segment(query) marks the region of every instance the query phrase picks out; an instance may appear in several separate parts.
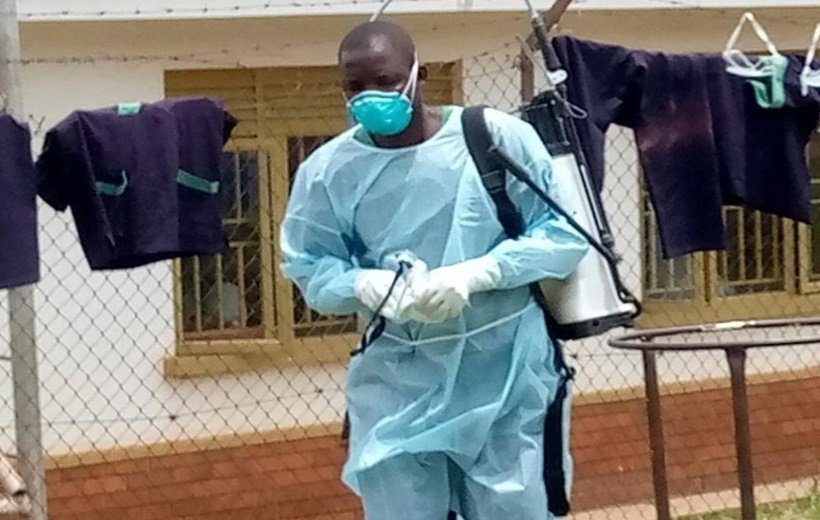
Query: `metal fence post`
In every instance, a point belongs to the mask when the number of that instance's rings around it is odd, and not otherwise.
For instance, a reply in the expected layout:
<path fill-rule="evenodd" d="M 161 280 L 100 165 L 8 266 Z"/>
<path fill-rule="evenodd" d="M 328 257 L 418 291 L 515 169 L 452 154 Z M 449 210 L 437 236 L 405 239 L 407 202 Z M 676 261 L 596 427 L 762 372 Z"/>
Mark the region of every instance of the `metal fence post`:
<path fill-rule="evenodd" d="M 31 501 L 31 520 L 47 520 L 44 460 L 40 412 L 38 371 L 35 324 L 34 287 L 29 285 L 9 290 L 9 307 L 12 373 L 13 378 L 18 469 L 25 482 Z M 25 121 L 20 74 L 20 61 L 21 57 L 16 0 L 0 0 L 0 90 L 6 98 L 6 111 L 18 120 Z"/>

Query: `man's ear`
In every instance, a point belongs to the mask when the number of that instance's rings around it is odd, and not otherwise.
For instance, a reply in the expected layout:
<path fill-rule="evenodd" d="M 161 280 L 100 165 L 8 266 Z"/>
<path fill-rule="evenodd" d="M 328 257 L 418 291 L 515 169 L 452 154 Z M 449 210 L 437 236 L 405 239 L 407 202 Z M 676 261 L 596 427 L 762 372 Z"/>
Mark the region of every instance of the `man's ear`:
<path fill-rule="evenodd" d="M 428 69 L 426 65 L 420 65 L 418 71 L 418 80 L 421 82 L 425 81 L 428 79 L 429 73 Z"/>

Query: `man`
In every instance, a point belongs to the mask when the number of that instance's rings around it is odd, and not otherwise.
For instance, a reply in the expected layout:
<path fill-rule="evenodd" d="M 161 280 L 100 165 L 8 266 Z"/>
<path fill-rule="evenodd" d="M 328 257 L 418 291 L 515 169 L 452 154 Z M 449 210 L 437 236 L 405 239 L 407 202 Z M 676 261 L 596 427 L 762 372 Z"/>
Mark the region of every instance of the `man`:
<path fill-rule="evenodd" d="M 588 248 L 584 240 L 522 184 L 508 179 L 507 190 L 527 226 L 525 234 L 515 241 L 506 237 L 466 146 L 459 107 L 434 107 L 423 104 L 420 84 L 428 73 L 418 62 L 414 42 L 405 29 L 387 22 L 371 22 L 355 27 L 341 42 L 338 62 L 350 114 L 359 124 L 319 148 L 301 165 L 294 182 L 281 234 L 285 274 L 297 283 L 309 306 L 325 314 L 357 313 L 368 320 L 377 309 L 386 320 L 384 331 L 368 348 L 350 361 L 347 391 L 351 427 L 349 453 L 342 475 L 344 482 L 362 498 L 366 520 L 444 520 L 451 508 L 468 520 L 542 520 L 549 517 L 542 473 L 545 408 L 555 393 L 557 379 L 542 311 L 534 301 L 526 285 L 543 278 L 569 276 Z M 518 119 L 490 109 L 486 113 L 494 141 L 529 170 L 542 188 L 549 190 L 551 159 L 533 128 Z M 392 267 L 397 254 L 413 263 L 407 276 L 398 277 Z"/>

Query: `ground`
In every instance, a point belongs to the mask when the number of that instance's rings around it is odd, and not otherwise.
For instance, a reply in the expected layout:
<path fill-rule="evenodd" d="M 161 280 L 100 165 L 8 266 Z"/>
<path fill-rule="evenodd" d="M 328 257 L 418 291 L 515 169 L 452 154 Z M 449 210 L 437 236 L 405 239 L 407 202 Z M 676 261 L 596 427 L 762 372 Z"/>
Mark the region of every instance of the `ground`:
<path fill-rule="evenodd" d="M 820 490 L 818 492 L 807 498 L 789 502 L 759 506 L 757 516 L 759 520 L 820 520 Z M 725 512 L 685 517 L 679 520 L 737 520 L 741 519 L 739 511 L 727 511 Z"/>

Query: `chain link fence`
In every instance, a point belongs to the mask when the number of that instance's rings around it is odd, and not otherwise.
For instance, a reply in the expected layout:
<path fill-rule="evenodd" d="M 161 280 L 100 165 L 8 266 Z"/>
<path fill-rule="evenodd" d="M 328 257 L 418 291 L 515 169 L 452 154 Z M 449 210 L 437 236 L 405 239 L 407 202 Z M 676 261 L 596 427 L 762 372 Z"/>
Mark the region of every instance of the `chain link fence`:
<path fill-rule="evenodd" d="M 36 286 L 37 337 L 50 518 L 64 520 L 105 518 L 176 519 L 360 519 L 358 502 L 337 482 L 346 449 L 339 436 L 345 409 L 345 365 L 361 324 L 352 316 L 321 316 L 307 307 L 297 289 L 279 272 L 278 231 L 295 168 L 311 151 L 344 129 L 348 123 L 332 66 L 281 69 L 219 68 L 197 66 L 165 72 L 166 95 L 203 94 L 223 97 L 240 122 L 224 154 L 222 180 L 229 248 L 224 255 L 181 259 L 118 272 L 91 272 L 80 247 L 72 218 L 40 205 L 42 281 Z M 625 284 L 644 302 L 643 328 L 730 320 L 808 315 L 820 309 L 820 231 L 742 208 L 725 208 L 729 249 L 666 260 L 661 256 L 652 207 L 643 188 L 639 161 L 631 130 L 615 127 L 609 131 L 604 203 L 616 240 Z M 574 519 L 655 519 L 640 356 L 612 349 L 602 337 L 567 344 L 577 374 L 572 432 L 575 461 Z M 772 510 L 798 515 L 771 518 L 819 518 L 817 479 L 820 475 L 820 346 L 753 351 L 748 372 L 759 502 L 789 502 Z M 727 368 L 719 353 L 665 354 L 659 360 L 667 438 L 667 462 L 673 510 L 677 518 L 723 518 L 696 515 L 738 507 Z M 514 42 L 478 55 L 431 65 L 424 96 L 432 104 L 486 104 L 514 113 L 543 84 L 543 68 Z M 6 294 L 0 298 L 0 450 L 14 456 L 15 445 Z M 820 141 L 811 145 L 815 216 L 820 208 Z M 56 117 L 31 116 L 36 150 Z M 98 63 L 75 63 L 76 73 L 93 72 Z"/>

